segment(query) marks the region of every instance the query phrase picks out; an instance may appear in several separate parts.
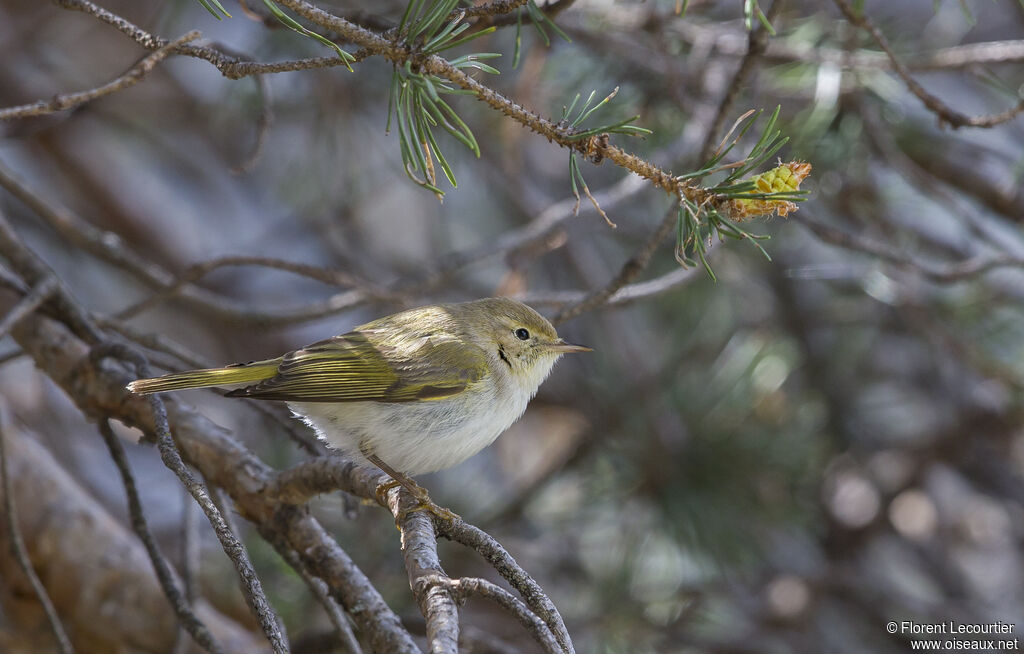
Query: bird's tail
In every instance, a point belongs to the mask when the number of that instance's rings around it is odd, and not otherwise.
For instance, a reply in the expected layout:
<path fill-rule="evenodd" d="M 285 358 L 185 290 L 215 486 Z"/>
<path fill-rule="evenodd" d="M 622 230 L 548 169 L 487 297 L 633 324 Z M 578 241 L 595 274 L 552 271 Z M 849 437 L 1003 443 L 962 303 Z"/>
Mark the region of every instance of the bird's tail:
<path fill-rule="evenodd" d="M 281 362 L 279 358 L 242 364 L 235 364 L 221 368 L 194 370 L 170 374 L 155 378 L 135 380 L 125 387 L 131 392 L 142 395 L 169 391 L 227 385 L 250 384 L 271 378 L 275 375 Z"/>

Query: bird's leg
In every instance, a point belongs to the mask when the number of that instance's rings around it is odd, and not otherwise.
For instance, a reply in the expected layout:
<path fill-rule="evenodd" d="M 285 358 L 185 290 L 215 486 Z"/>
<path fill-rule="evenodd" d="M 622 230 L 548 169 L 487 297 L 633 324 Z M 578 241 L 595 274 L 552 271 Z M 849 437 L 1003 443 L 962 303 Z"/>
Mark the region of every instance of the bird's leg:
<path fill-rule="evenodd" d="M 389 466 L 376 455 L 364 452 L 367 459 L 391 477 L 392 481 L 386 482 L 377 487 L 376 492 L 379 499 L 390 489 L 400 485 L 408 491 L 419 503 L 419 507 L 429 511 L 439 518 L 450 521 L 461 520 L 460 516 L 448 509 L 438 505 L 431 500 L 426 489 L 416 483 L 413 479 Z"/>

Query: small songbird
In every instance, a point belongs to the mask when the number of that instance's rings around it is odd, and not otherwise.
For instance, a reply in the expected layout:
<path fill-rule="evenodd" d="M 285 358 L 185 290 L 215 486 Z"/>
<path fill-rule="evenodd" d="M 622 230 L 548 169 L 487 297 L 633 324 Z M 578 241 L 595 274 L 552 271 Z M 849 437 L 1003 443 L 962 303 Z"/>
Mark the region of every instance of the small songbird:
<path fill-rule="evenodd" d="M 359 463 L 377 465 L 437 514 L 453 514 L 431 503 L 425 491 L 408 477 L 452 467 L 487 447 L 518 418 L 562 354 L 591 350 L 564 342 L 549 321 L 527 305 L 508 298 L 488 298 L 464 303 L 423 306 L 381 318 L 345 333 L 272 359 L 135 380 L 126 386 L 132 393 L 145 394 L 214 386 L 236 386 L 227 396 L 283 401 L 327 443 Z"/>

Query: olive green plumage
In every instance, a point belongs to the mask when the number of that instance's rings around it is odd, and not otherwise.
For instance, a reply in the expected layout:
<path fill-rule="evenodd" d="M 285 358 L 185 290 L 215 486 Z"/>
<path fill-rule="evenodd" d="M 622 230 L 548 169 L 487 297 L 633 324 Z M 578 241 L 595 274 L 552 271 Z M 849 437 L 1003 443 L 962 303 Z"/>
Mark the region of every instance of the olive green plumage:
<path fill-rule="evenodd" d="M 374 463 L 392 474 L 429 472 L 452 466 L 484 448 L 519 417 L 561 354 L 589 349 L 565 343 L 543 316 L 524 304 L 507 298 L 489 298 L 466 303 L 425 306 L 375 320 L 351 331 L 275 358 L 213 369 L 190 371 L 134 381 L 127 388 L 141 394 L 214 386 L 235 386 L 228 396 L 284 401 L 331 445 L 361 463 Z"/>
<path fill-rule="evenodd" d="M 450 309 L 464 305 L 437 305 L 413 309 L 367 323 L 351 331 L 272 359 L 165 375 L 159 378 L 134 381 L 127 387 L 132 392 L 144 394 L 204 387 L 254 384 L 228 392 L 228 396 L 303 402 L 347 402 L 358 401 L 403 402 L 444 398 L 463 391 L 487 373 L 487 361 L 482 348 L 474 344 L 466 327 Z M 497 298 L 475 301 L 479 310 L 516 314 L 518 307 L 507 304 L 512 301 Z M 520 321 L 535 322 L 534 316 L 526 315 Z M 550 328 L 552 338 L 558 338 Z"/>
<path fill-rule="evenodd" d="M 135 380 L 127 385 L 128 391 L 139 394 L 148 394 L 179 390 L 244 383 L 254 383 L 268 379 L 276 374 L 281 359 L 275 359 L 243 364 L 233 364 L 222 368 L 193 370 L 180 373 L 175 373 L 156 378 Z"/>

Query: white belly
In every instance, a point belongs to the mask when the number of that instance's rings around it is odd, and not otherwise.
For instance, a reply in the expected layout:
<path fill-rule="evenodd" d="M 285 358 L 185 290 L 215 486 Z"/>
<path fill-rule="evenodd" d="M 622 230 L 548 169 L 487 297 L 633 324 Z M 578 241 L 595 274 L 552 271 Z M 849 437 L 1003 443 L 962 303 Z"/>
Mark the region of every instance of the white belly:
<path fill-rule="evenodd" d="M 487 389 L 482 384 L 449 398 L 416 402 L 394 403 L 366 402 L 318 403 L 289 402 L 290 409 L 308 424 L 332 447 L 339 450 L 363 465 L 371 466 L 362 452 L 373 453 L 388 465 L 403 473 L 415 475 L 441 470 L 458 464 L 485 448 L 522 415 L 533 393 L 527 391 L 513 390 L 502 393 L 493 388 Z M 469 404 L 477 406 L 476 410 L 466 410 Z"/>

